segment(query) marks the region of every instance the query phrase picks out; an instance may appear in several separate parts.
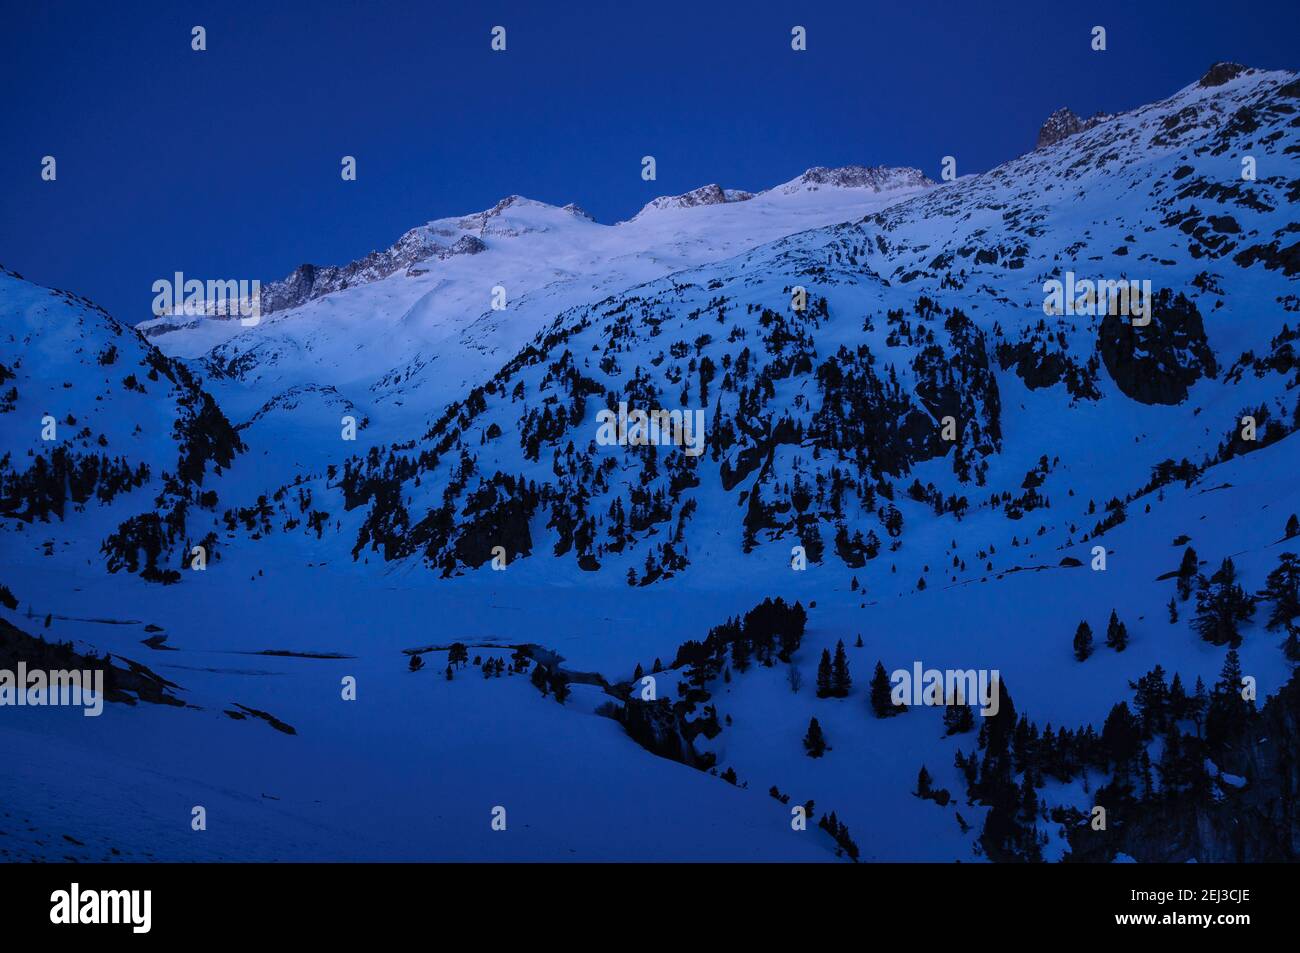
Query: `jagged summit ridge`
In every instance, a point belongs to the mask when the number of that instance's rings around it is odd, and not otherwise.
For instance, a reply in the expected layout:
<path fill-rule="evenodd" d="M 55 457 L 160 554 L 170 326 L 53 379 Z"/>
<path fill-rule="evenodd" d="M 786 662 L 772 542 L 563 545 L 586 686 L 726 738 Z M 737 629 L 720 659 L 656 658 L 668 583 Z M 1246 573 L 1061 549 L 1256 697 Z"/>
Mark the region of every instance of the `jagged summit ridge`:
<path fill-rule="evenodd" d="M 669 209 L 680 209 L 747 201 L 754 197 L 754 193 L 741 190 L 723 189 L 719 184 L 709 184 L 679 195 L 657 197 L 645 205 L 637 217 L 648 212 Z"/>
<path fill-rule="evenodd" d="M 1091 129 L 1100 124 L 1116 118 L 1116 114 L 1099 112 L 1086 119 L 1080 117 L 1069 108 L 1063 106 L 1052 113 L 1040 128 L 1035 148 L 1040 149 L 1052 146 L 1071 136 Z M 1254 75 L 1266 72 L 1227 60 L 1212 64 L 1198 81 L 1175 96 L 1181 96 L 1190 90 L 1211 89 L 1225 85 L 1244 76 Z"/>
<path fill-rule="evenodd" d="M 414 266 L 421 262 L 445 260 L 454 256 L 478 254 L 488 249 L 483 236 L 513 237 L 544 227 L 538 219 L 556 215 L 593 222 L 592 217 L 577 205 L 569 204 L 562 208 L 515 194 L 502 199 L 491 208 L 465 216 L 435 220 L 407 231 L 390 247 L 341 266 L 301 265 L 283 280 L 270 283 L 262 290 L 262 313 L 267 314 L 293 308 L 325 295 L 357 285 L 380 280 L 406 268 L 413 274 L 420 272 Z"/>
<path fill-rule="evenodd" d="M 840 167 L 812 167 L 793 180 L 760 192 L 726 189 L 717 184 L 710 184 L 679 195 L 659 197 L 646 204 L 633 220 L 650 212 L 743 202 L 762 196 L 775 196 L 829 189 L 858 189 L 879 193 L 932 186 L 933 182 L 918 169 L 906 167 L 848 165 Z"/>
<path fill-rule="evenodd" d="M 814 191 L 821 188 L 867 189 L 878 192 L 907 188 L 917 188 L 930 186 L 935 184 L 917 168 L 905 167 L 848 165 L 834 168 L 814 167 L 807 170 L 796 179 L 777 187 L 779 191 L 786 194 L 803 190 Z"/>

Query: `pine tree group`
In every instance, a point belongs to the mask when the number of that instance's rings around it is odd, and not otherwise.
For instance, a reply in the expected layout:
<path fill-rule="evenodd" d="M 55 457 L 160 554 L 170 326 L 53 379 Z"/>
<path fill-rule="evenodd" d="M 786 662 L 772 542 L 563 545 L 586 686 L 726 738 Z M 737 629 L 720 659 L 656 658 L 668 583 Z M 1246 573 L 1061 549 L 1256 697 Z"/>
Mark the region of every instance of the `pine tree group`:
<path fill-rule="evenodd" d="M 1127 646 L 1128 642 L 1128 632 L 1125 624 L 1119 620 L 1116 611 L 1112 610 L 1107 629 L 1106 646 L 1122 652 Z"/>
<path fill-rule="evenodd" d="M 1255 609 L 1254 600 L 1237 581 L 1235 566 L 1230 558 L 1226 558 L 1216 572 L 1197 591 L 1197 606 L 1193 626 L 1203 639 L 1215 645 L 1229 644 L 1234 649 L 1241 644 L 1239 625 L 1253 616 Z"/>
<path fill-rule="evenodd" d="M 1263 598 L 1274 602 L 1266 626 L 1271 632 L 1283 626 L 1289 626 L 1293 619 L 1300 615 L 1300 557 L 1293 553 L 1288 552 L 1281 554 L 1278 566 L 1267 575 L 1265 587 L 1259 595 Z"/>

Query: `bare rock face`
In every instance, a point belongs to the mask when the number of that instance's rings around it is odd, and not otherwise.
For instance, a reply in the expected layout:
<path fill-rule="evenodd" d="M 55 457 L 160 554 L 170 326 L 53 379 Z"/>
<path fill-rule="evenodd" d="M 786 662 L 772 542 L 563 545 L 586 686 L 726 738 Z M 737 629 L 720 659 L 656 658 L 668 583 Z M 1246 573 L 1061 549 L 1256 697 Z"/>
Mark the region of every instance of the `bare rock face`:
<path fill-rule="evenodd" d="M 911 167 L 900 167 L 851 165 L 837 168 L 815 167 L 809 169 L 794 182 L 785 187 L 785 191 L 793 191 L 801 187 L 811 191 L 822 187 L 869 189 L 876 192 L 912 187 L 928 186 L 935 184 L 919 170 Z"/>
<path fill-rule="evenodd" d="M 588 221 L 595 222 L 595 218 L 588 212 L 580 206 L 575 203 L 570 203 L 563 206 L 563 210 L 568 212 L 580 218 Z"/>
<path fill-rule="evenodd" d="M 651 209 L 686 208 L 709 205 L 715 205 L 748 200 L 753 198 L 753 193 L 737 190 L 725 190 L 717 184 L 709 184 L 680 195 L 659 197 L 648 203 L 643 211 Z"/>
<path fill-rule="evenodd" d="M 1135 329 L 1129 318 L 1108 314 L 1100 322 L 1098 347 L 1105 367 L 1121 391 L 1130 398 L 1144 404 L 1175 405 L 1187 398 L 1190 386 L 1203 377 L 1214 377 L 1217 373 L 1217 364 L 1207 339 L 1201 314 L 1193 302 L 1180 293 L 1174 296 L 1168 289 L 1161 289 L 1154 298 L 1150 326 Z"/>
<path fill-rule="evenodd" d="M 1067 107 L 1062 107 L 1055 112 L 1044 122 L 1039 132 L 1036 147 L 1040 149 L 1053 145 L 1082 130 L 1080 118 Z"/>
<path fill-rule="evenodd" d="M 1062 107 L 1052 114 L 1044 123 L 1039 132 L 1035 149 L 1041 149 L 1049 147 L 1081 132 L 1088 130 L 1111 117 L 1106 114 L 1099 113 L 1087 119 L 1082 119 L 1067 107 Z"/>
<path fill-rule="evenodd" d="M 1227 62 L 1213 64 L 1199 81 L 1198 85 L 1203 88 L 1210 88 L 1223 85 L 1248 71 L 1248 68 L 1240 64 Z"/>
<path fill-rule="evenodd" d="M 430 259 L 441 260 L 455 255 L 476 254 L 486 250 L 486 244 L 475 235 L 463 235 L 449 246 L 434 240 L 423 230 L 416 229 L 407 233 L 389 249 L 373 252 L 364 258 L 342 266 L 319 266 L 304 264 L 283 280 L 269 284 L 262 291 L 262 313 L 266 314 L 295 307 L 335 291 L 384 278 L 400 270 Z"/>

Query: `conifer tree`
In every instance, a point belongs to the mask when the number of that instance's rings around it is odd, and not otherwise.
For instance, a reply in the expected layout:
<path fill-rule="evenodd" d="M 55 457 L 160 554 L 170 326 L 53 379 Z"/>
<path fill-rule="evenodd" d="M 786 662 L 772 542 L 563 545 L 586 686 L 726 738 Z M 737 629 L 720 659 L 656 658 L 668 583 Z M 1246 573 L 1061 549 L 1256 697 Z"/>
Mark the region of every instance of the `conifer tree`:
<path fill-rule="evenodd" d="M 1170 686 L 1168 700 L 1168 709 L 1170 718 L 1174 721 L 1178 721 L 1188 717 L 1189 707 L 1189 700 L 1179 673 L 1175 672 Z"/>
<path fill-rule="evenodd" d="M 1202 638 L 1214 645 L 1227 644 L 1234 648 L 1240 645 L 1241 641 L 1238 625 L 1254 615 L 1255 608 L 1253 600 L 1236 581 L 1235 567 L 1231 559 L 1227 558 L 1205 586 L 1198 591 L 1196 613 L 1193 625 Z"/>
<path fill-rule="evenodd" d="M 954 697 L 948 699 L 943 716 L 943 720 L 946 735 L 950 735 L 968 732 L 973 729 L 974 719 L 973 709 L 969 705 L 959 702 Z"/>
<path fill-rule="evenodd" d="M 748 640 L 741 638 L 737 638 L 731 645 L 731 651 L 732 663 L 738 672 L 746 672 L 750 664 L 750 646 Z"/>
<path fill-rule="evenodd" d="M 1129 681 L 1129 687 L 1135 691 L 1134 703 L 1141 726 L 1144 738 L 1149 738 L 1158 731 L 1163 730 L 1169 719 L 1171 705 L 1169 688 L 1166 684 L 1164 668 L 1158 664 L 1154 668 L 1135 683 Z"/>
<path fill-rule="evenodd" d="M 1283 644 L 1283 649 L 1285 657 L 1292 662 L 1300 662 L 1300 629 L 1293 625 L 1288 624 L 1288 634 Z"/>
<path fill-rule="evenodd" d="M 906 704 L 894 705 L 891 695 L 891 686 L 889 678 L 882 663 L 878 660 L 870 685 L 870 704 L 877 718 L 884 718 L 899 714 L 906 710 Z"/>
<path fill-rule="evenodd" d="M 1107 629 L 1106 645 L 1118 651 L 1122 651 L 1126 648 L 1128 641 L 1128 636 L 1125 624 L 1119 620 L 1116 611 L 1112 610 Z"/>
<path fill-rule="evenodd" d="M 814 716 L 810 721 L 807 732 L 803 740 L 804 747 L 809 757 L 816 758 L 822 757 L 829 748 L 818 720 Z"/>
<path fill-rule="evenodd" d="M 1213 749 L 1227 743 L 1243 729 L 1254 709 L 1253 702 L 1246 701 L 1242 696 L 1243 680 L 1238 652 L 1233 648 L 1227 652 L 1219 681 L 1215 685 L 1208 702 L 1205 721 L 1206 741 Z"/>
<path fill-rule="evenodd" d="M 1180 566 L 1177 573 L 1177 593 L 1180 600 L 1187 601 L 1190 597 L 1199 566 L 1199 561 L 1194 549 L 1189 546 L 1184 552 Z"/>
<path fill-rule="evenodd" d="M 852 683 L 843 642 L 841 639 L 837 644 L 831 671 L 831 679 L 830 684 L 831 694 L 835 697 L 843 698 L 848 696 Z"/>
<path fill-rule="evenodd" d="M 922 765 L 919 772 L 917 782 L 917 788 L 914 795 L 923 799 L 929 796 L 932 792 L 932 779 L 927 769 Z"/>
<path fill-rule="evenodd" d="M 1193 722 L 1196 728 L 1198 737 L 1200 736 L 1204 718 L 1208 705 L 1208 694 L 1202 678 L 1198 675 L 1192 695 L 1188 700 L 1187 715 Z"/>
<path fill-rule="evenodd" d="M 830 697 L 833 692 L 833 683 L 831 658 L 828 650 L 824 649 L 818 665 L 816 679 L 816 695 L 820 698 Z"/>
<path fill-rule="evenodd" d="M 1073 640 L 1073 648 L 1076 659 L 1081 662 L 1086 660 L 1091 654 L 1093 650 L 1093 636 L 1091 628 L 1087 621 L 1080 621 Z"/>
<path fill-rule="evenodd" d="M 546 696 L 548 692 L 548 674 L 547 670 L 542 664 L 538 663 L 534 667 L 530 675 L 530 682 L 540 691 L 543 696 Z"/>
<path fill-rule="evenodd" d="M 1266 577 L 1266 585 L 1260 593 L 1261 597 L 1273 601 L 1273 606 L 1266 626 L 1271 632 L 1289 623 L 1300 614 L 1300 557 L 1293 553 L 1288 552 L 1281 554 L 1278 566 Z"/>
<path fill-rule="evenodd" d="M 1117 769 L 1126 768 L 1132 759 L 1137 756 L 1142 744 L 1142 732 L 1138 721 L 1133 715 L 1126 702 L 1119 702 L 1113 706 L 1104 723 L 1101 738 L 1101 743 L 1105 749 L 1109 760 Z"/>

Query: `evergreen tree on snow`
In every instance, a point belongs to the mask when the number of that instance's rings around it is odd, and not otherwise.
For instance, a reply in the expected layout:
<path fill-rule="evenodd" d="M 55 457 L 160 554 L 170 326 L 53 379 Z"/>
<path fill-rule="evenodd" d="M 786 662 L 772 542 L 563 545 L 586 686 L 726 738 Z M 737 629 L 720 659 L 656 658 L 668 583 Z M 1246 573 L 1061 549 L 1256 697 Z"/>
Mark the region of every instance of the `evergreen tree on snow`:
<path fill-rule="evenodd" d="M 1220 568 L 1197 593 L 1197 607 L 1193 626 L 1203 639 L 1215 645 L 1227 644 L 1235 648 L 1242 643 L 1238 625 L 1253 616 L 1255 609 L 1253 600 L 1236 580 L 1236 571 L 1232 561 L 1229 557 L 1223 561 Z"/>
<path fill-rule="evenodd" d="M 1189 546 L 1184 552 L 1180 566 L 1177 572 L 1177 591 L 1179 599 L 1186 602 L 1190 597 L 1198 570 L 1199 562 L 1194 549 Z"/>
<path fill-rule="evenodd" d="M 1278 566 L 1267 575 L 1265 587 L 1260 592 L 1260 597 L 1274 602 L 1266 626 L 1271 631 L 1288 624 L 1300 614 L 1300 557 L 1293 553 L 1288 552 L 1281 554 Z"/>
<path fill-rule="evenodd" d="M 822 757 L 829 748 L 818 720 L 814 716 L 810 721 L 807 732 L 803 740 L 803 745 L 809 757 L 816 758 Z"/>
<path fill-rule="evenodd" d="M 1126 625 L 1119 620 L 1116 611 L 1112 610 L 1107 629 L 1106 645 L 1118 651 L 1123 651 L 1128 643 L 1128 635 Z"/>
<path fill-rule="evenodd" d="M 1093 636 L 1091 628 L 1087 621 L 1081 621 L 1076 631 L 1073 641 L 1074 654 L 1077 660 L 1081 662 L 1086 660 L 1091 654 L 1093 650 Z"/>
<path fill-rule="evenodd" d="M 1215 685 L 1209 699 L 1205 721 L 1206 741 L 1213 749 L 1228 743 L 1244 728 L 1254 710 L 1254 704 L 1243 698 L 1243 675 L 1238 654 L 1235 648 L 1227 652 L 1219 681 Z"/>
<path fill-rule="evenodd" d="M 884 718 L 899 714 L 906 710 L 906 705 L 896 705 L 892 702 L 890 681 L 882 663 L 878 660 L 870 685 L 870 704 L 877 718 Z"/>
<path fill-rule="evenodd" d="M 927 769 L 922 765 L 919 772 L 917 782 L 916 796 L 925 799 L 932 791 L 932 779 Z"/>
<path fill-rule="evenodd" d="M 830 691 L 833 696 L 842 698 L 848 696 L 852 683 L 843 642 L 841 639 L 837 645 L 831 669 Z"/>
<path fill-rule="evenodd" d="M 833 692 L 832 664 L 829 651 L 824 649 L 818 665 L 816 679 L 816 691 L 817 697 L 822 698 L 830 697 Z"/>
<path fill-rule="evenodd" d="M 950 735 L 968 732 L 973 729 L 974 721 L 974 714 L 971 706 L 957 701 L 955 697 L 948 699 L 943 716 L 943 722 L 946 735 Z"/>

